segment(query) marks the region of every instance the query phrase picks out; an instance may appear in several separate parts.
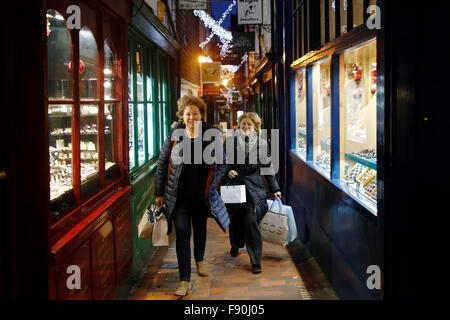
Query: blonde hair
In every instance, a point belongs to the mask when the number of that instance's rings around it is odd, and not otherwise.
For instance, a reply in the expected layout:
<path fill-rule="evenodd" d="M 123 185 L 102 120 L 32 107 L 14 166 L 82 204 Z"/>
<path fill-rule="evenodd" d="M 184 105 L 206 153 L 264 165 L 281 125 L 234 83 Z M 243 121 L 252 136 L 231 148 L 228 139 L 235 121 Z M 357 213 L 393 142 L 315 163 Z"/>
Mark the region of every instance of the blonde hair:
<path fill-rule="evenodd" d="M 261 129 L 261 125 L 262 121 L 260 117 L 257 113 L 253 112 L 245 112 L 239 117 L 238 121 L 238 125 L 240 128 L 241 122 L 242 120 L 246 118 L 250 119 L 253 123 L 255 127 L 256 132 L 259 136 Z"/>
<path fill-rule="evenodd" d="M 200 98 L 195 96 L 190 95 L 186 95 L 177 100 L 178 110 L 176 114 L 180 120 L 183 118 L 184 111 L 186 107 L 193 106 L 194 106 L 198 107 L 201 115 L 201 119 L 205 119 L 207 106 L 206 105 L 204 101 Z"/>

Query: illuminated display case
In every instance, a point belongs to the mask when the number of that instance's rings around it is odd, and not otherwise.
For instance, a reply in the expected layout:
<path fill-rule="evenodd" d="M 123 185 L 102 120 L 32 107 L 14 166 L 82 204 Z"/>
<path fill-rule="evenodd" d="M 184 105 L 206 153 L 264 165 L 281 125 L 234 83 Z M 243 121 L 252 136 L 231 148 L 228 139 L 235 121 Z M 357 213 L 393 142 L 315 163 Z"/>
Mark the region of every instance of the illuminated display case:
<path fill-rule="evenodd" d="M 326 58 L 314 64 L 312 68 L 313 88 L 313 102 L 312 106 L 313 114 L 313 155 L 314 163 L 324 170 L 327 175 L 331 176 L 331 110 L 331 92 L 330 69 L 330 58 Z"/>
<path fill-rule="evenodd" d="M 301 158 L 306 159 L 307 143 L 307 128 L 306 124 L 307 114 L 307 109 L 306 96 L 307 92 L 306 87 L 307 82 L 306 75 L 306 69 L 301 69 L 296 71 L 295 76 L 295 103 L 296 133 L 296 149 Z"/>
<path fill-rule="evenodd" d="M 122 128 L 119 123 L 121 87 L 117 79 L 119 70 L 117 52 L 111 39 L 105 37 L 104 42 L 96 38 L 96 34 L 87 26 L 83 26 L 78 33 L 78 48 L 74 47 L 73 35 L 67 27 L 65 19 L 60 12 L 51 9 L 46 12 L 48 90 L 47 96 L 49 147 L 51 222 L 56 223 L 64 217 L 77 211 L 82 205 L 121 177 L 119 150 L 119 132 Z M 74 65 L 75 56 L 79 58 L 78 64 Z M 102 44 L 104 48 L 99 48 L 97 44 Z"/>
<path fill-rule="evenodd" d="M 377 83 L 376 39 L 374 39 L 346 51 L 339 55 L 340 93 L 340 153 L 339 157 L 340 163 L 340 179 L 351 188 L 376 204 L 377 194 L 377 126 L 376 101 Z"/>

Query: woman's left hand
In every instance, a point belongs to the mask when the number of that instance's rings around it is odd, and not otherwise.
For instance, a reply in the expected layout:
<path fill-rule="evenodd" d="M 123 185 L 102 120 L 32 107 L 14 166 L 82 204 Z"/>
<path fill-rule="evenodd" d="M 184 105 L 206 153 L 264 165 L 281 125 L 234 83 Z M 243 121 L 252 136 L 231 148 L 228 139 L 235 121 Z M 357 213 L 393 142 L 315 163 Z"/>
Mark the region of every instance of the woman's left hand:
<path fill-rule="evenodd" d="M 281 199 L 281 192 L 280 191 L 275 193 L 274 192 L 274 196 L 280 199 Z"/>

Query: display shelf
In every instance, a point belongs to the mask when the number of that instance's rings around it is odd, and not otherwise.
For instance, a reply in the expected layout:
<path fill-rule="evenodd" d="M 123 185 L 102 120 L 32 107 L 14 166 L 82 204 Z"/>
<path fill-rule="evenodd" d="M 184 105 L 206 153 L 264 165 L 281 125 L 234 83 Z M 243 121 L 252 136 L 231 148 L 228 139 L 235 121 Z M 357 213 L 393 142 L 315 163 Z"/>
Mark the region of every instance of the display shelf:
<path fill-rule="evenodd" d="M 361 164 L 371 169 L 376 170 L 377 170 L 377 163 L 375 158 L 375 160 L 367 158 L 362 157 L 354 154 L 350 154 L 346 153 L 345 156 L 346 158 L 350 160 Z"/>

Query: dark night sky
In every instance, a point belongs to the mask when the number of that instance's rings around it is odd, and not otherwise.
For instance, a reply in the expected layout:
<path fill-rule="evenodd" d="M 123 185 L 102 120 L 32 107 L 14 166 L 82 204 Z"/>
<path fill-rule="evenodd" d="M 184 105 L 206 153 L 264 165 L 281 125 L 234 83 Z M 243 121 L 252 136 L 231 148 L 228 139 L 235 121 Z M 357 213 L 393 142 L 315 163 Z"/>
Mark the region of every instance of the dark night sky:
<path fill-rule="evenodd" d="M 212 13 L 216 21 L 219 21 L 225 11 L 232 2 L 233 1 L 224 0 L 226 1 L 218 0 L 211 0 L 211 3 Z M 229 13 L 221 26 L 229 30 L 230 28 L 230 15 Z M 233 8 L 231 12 L 231 14 L 236 14 L 237 12 L 237 3 Z"/>

